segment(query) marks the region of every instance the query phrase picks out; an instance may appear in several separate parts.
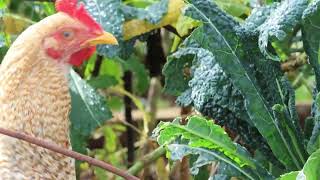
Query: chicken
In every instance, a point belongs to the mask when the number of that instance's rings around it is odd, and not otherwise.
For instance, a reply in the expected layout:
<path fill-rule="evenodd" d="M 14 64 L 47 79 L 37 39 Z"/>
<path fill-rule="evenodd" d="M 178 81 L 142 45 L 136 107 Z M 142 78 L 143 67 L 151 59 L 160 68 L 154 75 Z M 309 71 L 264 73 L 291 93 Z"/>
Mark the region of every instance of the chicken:
<path fill-rule="evenodd" d="M 94 53 L 96 44 L 117 44 L 117 41 L 113 35 L 104 31 L 101 27 L 88 13 L 85 9 L 83 4 L 77 4 L 77 0 L 57 0 L 56 5 L 57 13 L 48 17 L 26 29 L 16 40 L 8 51 L 2 62 L 0 69 L 0 127 L 25 133 L 59 145 L 65 148 L 71 148 L 69 136 L 69 115 L 71 107 L 68 86 L 68 72 L 71 65 L 79 66 L 89 57 Z M 75 179 L 75 169 L 74 160 L 70 158 L 22 141 L 2 135 L 0 135 L 0 179 L 10 180 L 11 179 Z"/>

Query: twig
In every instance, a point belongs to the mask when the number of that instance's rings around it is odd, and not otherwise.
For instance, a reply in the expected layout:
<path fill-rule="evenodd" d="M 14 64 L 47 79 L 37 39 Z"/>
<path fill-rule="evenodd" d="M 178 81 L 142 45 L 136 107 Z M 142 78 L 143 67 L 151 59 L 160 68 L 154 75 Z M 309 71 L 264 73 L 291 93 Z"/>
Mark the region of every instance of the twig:
<path fill-rule="evenodd" d="M 151 77 L 150 84 L 148 92 L 146 107 L 146 117 L 143 122 L 145 135 L 140 138 L 144 141 L 144 145 L 141 149 L 142 154 L 147 154 L 152 151 L 154 151 L 155 148 L 153 144 L 149 139 L 149 135 L 151 135 L 151 131 L 156 127 L 157 121 L 156 117 L 157 107 L 157 103 L 160 97 L 161 91 L 161 84 L 159 80 L 155 77 Z M 154 173 L 152 172 L 150 167 L 145 165 L 143 168 L 143 172 L 141 176 L 139 177 L 142 179 L 151 179 Z M 160 164 L 156 163 L 157 165 L 155 171 L 159 180 L 160 179 L 166 180 L 166 178 L 160 176 L 165 176 L 166 173 L 162 172 L 162 173 L 159 172 L 159 168 Z M 165 165 L 163 163 L 163 168 L 160 169 L 165 169 Z M 153 160 L 155 160 L 155 162 L 160 156 Z M 152 52 L 147 52 L 150 53 Z"/>
<path fill-rule="evenodd" d="M 127 172 L 130 174 L 136 175 L 138 173 L 145 167 L 159 158 L 163 155 L 164 155 L 166 151 L 164 147 L 162 145 L 155 150 L 149 154 L 148 154 L 145 156 L 140 160 L 135 163 Z"/>
<path fill-rule="evenodd" d="M 132 128 L 127 128 L 127 145 L 128 151 L 127 155 L 128 167 L 129 167 L 133 164 L 135 157 L 134 146 L 135 134 Z M 130 98 L 131 97 L 126 96 L 124 97 L 125 115 L 125 119 L 127 123 L 133 125 L 132 112 L 132 102 Z M 124 82 L 124 87 L 127 92 L 132 93 L 132 72 L 128 71 L 127 70 L 124 74 L 123 80 Z"/>
<path fill-rule="evenodd" d="M 160 80 L 157 79 L 159 78 L 153 77 L 150 81 L 150 88 L 149 88 L 147 101 L 146 112 L 149 113 L 150 117 L 151 118 L 147 121 L 149 122 L 145 122 L 147 127 L 148 127 L 148 132 L 147 130 L 146 134 L 152 135 L 151 134 L 149 131 L 152 131 L 156 126 L 158 122 L 156 117 L 157 111 L 157 103 L 159 100 L 161 93 L 161 89 L 162 89 Z"/>
<path fill-rule="evenodd" d="M 104 169 L 128 180 L 139 180 L 138 178 L 132 175 L 128 174 L 128 173 L 113 166 L 103 161 L 95 159 L 91 157 L 63 148 L 55 144 L 36 138 L 26 134 L 2 128 L 0 128 L 0 133 L 8 136 L 22 140 L 27 142 L 50 150 L 64 155 L 81 161 L 85 161 L 93 165 Z"/>
<path fill-rule="evenodd" d="M 95 64 L 94 68 L 92 72 L 92 76 L 95 77 L 97 77 L 99 74 L 100 68 L 103 60 L 103 56 L 99 55 L 97 55 Z"/>
<path fill-rule="evenodd" d="M 141 135 L 143 135 L 143 132 L 135 126 L 134 125 L 127 122 L 119 119 L 117 122 L 119 122 L 126 126 L 129 126 L 127 127 L 131 128 L 137 133 Z"/>
<path fill-rule="evenodd" d="M 211 166 L 210 175 L 210 177 L 213 177 L 217 172 L 219 165 L 219 161 L 217 162 L 213 162 Z"/>

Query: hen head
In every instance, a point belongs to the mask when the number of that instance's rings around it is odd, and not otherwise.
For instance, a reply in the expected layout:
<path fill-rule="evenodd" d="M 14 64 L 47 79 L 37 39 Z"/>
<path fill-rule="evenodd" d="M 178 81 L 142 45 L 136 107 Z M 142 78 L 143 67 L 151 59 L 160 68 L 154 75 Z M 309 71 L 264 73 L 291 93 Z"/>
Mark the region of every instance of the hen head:
<path fill-rule="evenodd" d="M 109 44 L 116 45 L 117 41 L 115 37 L 111 34 L 104 31 L 100 25 L 93 19 L 85 9 L 83 3 L 77 4 L 77 0 L 56 0 L 56 9 L 58 13 L 54 15 L 55 17 L 55 21 L 54 25 L 50 30 L 43 40 L 43 45 L 46 55 L 53 59 L 63 63 L 68 63 L 72 65 L 79 66 L 94 53 L 95 49 L 95 45 L 100 44 Z"/>

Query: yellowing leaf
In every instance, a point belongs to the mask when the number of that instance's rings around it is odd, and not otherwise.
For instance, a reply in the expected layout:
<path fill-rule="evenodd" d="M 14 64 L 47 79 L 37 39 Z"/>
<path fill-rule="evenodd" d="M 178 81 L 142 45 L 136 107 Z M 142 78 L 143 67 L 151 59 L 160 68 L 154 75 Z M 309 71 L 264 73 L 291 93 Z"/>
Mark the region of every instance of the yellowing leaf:
<path fill-rule="evenodd" d="M 29 26 L 33 24 L 34 22 L 28 19 L 17 15 L 9 14 L 5 14 L 0 20 L 0 29 L 3 29 L 5 33 L 13 35 L 15 35 L 19 34 Z"/>
<path fill-rule="evenodd" d="M 158 24 L 152 24 L 145 21 L 136 19 L 126 22 L 125 21 L 123 36 L 125 40 L 128 40 L 134 37 L 148 32 L 161 27 L 174 23 L 177 21 L 181 13 L 181 9 L 183 8 L 185 4 L 183 0 L 170 0 L 169 3 L 168 12 Z"/>

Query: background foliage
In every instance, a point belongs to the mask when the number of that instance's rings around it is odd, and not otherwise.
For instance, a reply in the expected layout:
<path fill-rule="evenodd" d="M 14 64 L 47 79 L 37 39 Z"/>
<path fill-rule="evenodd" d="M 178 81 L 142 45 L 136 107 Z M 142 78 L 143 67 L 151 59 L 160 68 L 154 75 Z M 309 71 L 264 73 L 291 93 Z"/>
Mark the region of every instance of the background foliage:
<path fill-rule="evenodd" d="M 70 71 L 70 92 L 72 97 L 71 128 L 71 137 L 73 150 L 107 161 L 120 168 L 127 168 L 130 173 L 138 175 L 143 179 L 277 179 L 319 179 L 320 145 L 319 95 L 320 85 L 320 75 L 319 54 L 320 0 L 294 0 L 186 0 L 83 0 L 87 9 L 106 31 L 113 33 L 119 41 L 119 46 L 99 46 L 96 54 L 83 65 Z M 49 1 L 0 0 L 0 59 L 2 59 L 13 41 L 25 28 L 55 12 L 53 3 Z M 115 179 L 113 175 L 84 163 L 78 162 L 77 172 L 80 178 Z"/>

